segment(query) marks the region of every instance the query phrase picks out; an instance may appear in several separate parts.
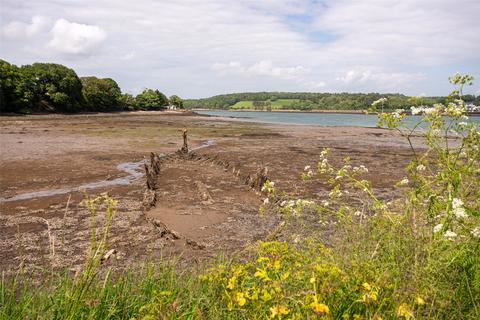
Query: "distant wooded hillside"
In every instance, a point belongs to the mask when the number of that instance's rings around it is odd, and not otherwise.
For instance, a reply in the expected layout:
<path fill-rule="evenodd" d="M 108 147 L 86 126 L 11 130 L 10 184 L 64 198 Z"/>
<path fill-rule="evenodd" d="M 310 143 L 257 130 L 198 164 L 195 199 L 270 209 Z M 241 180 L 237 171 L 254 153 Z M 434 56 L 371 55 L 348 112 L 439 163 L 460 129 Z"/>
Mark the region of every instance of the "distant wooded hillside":
<path fill-rule="evenodd" d="M 358 110 L 367 109 L 373 101 L 377 100 L 384 97 L 388 99 L 386 107 L 390 109 L 404 108 L 408 108 L 413 105 L 429 105 L 440 102 L 444 103 L 447 97 L 416 97 L 414 98 L 401 94 L 357 93 L 319 93 L 297 92 L 251 92 L 249 93 L 238 93 L 218 95 L 212 97 L 201 99 L 187 99 L 184 103 L 186 108 L 229 109 L 277 110 L 287 109 L 302 110 Z M 480 104 L 480 96 L 466 95 L 464 101 Z"/>

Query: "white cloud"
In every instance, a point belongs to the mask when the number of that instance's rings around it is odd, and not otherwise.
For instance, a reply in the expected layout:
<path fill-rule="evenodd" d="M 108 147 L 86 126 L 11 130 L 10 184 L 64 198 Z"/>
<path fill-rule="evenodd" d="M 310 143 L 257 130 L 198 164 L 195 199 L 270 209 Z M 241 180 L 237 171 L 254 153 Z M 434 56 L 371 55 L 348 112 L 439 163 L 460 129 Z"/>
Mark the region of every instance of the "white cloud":
<path fill-rule="evenodd" d="M 177 94 L 187 97 L 199 97 L 228 92 L 273 90 L 284 91 L 318 90 L 327 91 L 398 91 L 409 94 L 424 92 L 429 95 L 444 94 L 451 91 L 446 77 L 458 70 L 480 76 L 480 41 L 478 41 L 480 0 L 325 0 L 321 1 L 303 0 L 157 0 L 116 1 L 114 5 L 108 0 L 59 1 L 55 0 L 31 1 L 28 6 L 18 5 L 18 0 L 2 0 L 2 35 L 8 30 L 17 37 L 2 37 L 0 57 L 16 64 L 49 61 L 62 63 L 73 68 L 81 75 L 101 75 L 116 78 L 123 90 L 136 92 L 143 87 L 157 88 L 169 94 Z M 38 28 L 34 22 L 26 23 L 34 16 L 48 17 L 56 23 L 52 31 L 52 24 Z M 468 89 L 475 93 L 478 87 Z"/>
<path fill-rule="evenodd" d="M 264 60 L 258 62 L 254 64 L 249 67 L 244 67 L 241 63 L 237 62 L 221 63 L 215 63 L 212 68 L 217 71 L 222 75 L 231 74 L 253 76 L 265 76 L 276 77 L 282 79 L 294 79 L 301 80 L 304 76 L 310 72 L 310 70 L 301 65 L 290 67 L 277 67 L 273 65 L 272 61 L 268 60 Z"/>
<path fill-rule="evenodd" d="M 480 11 L 480 1 L 462 0 L 405 0 L 399 1 L 391 0 L 387 1 L 371 0 L 330 0 L 328 9 L 316 16 L 313 26 L 317 30 L 328 31 L 332 32 L 339 37 L 331 49 L 338 52 L 349 52 L 348 56 L 357 55 L 356 61 L 375 61 L 379 63 L 401 63 L 417 65 L 433 65 L 462 59 L 475 57 L 480 50 L 478 15 Z"/>
<path fill-rule="evenodd" d="M 247 77 L 251 78 L 260 77 L 268 77 L 288 81 L 291 83 L 297 84 L 304 88 L 315 89 L 323 88 L 327 83 L 320 81 L 309 80 L 308 75 L 311 71 L 309 69 L 301 65 L 285 67 L 279 67 L 274 65 L 272 61 L 268 60 L 264 60 L 255 63 L 250 66 L 245 66 L 238 62 L 234 61 L 226 63 L 214 63 L 212 69 L 220 75 L 223 76 L 230 75 Z"/>
<path fill-rule="evenodd" d="M 336 80 L 344 85 L 355 87 L 365 87 L 365 86 L 382 89 L 392 90 L 397 90 L 403 87 L 409 87 L 425 79 L 424 74 L 416 73 L 411 74 L 407 73 L 373 71 L 369 69 L 351 69 L 344 73 L 343 75 L 336 77 Z"/>
<path fill-rule="evenodd" d="M 106 39 L 106 32 L 97 26 L 82 24 L 71 22 L 65 19 L 58 19 L 55 23 L 51 31 L 53 37 L 49 43 L 48 46 L 62 53 L 75 54 L 86 54 L 90 53 Z"/>
<path fill-rule="evenodd" d="M 19 21 L 13 21 L 5 25 L 1 30 L 2 30 L 1 34 L 5 37 L 9 39 L 13 39 L 20 40 L 31 37 L 36 35 L 47 28 L 51 25 L 51 21 L 48 17 L 42 16 L 32 16 L 31 23 L 27 23 Z"/>

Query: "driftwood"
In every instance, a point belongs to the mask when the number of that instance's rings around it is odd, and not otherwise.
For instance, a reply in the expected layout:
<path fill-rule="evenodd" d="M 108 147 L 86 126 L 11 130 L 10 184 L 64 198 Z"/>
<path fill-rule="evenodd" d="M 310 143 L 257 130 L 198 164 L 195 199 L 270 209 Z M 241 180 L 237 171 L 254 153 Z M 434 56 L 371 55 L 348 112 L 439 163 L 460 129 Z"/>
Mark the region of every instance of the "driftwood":
<path fill-rule="evenodd" d="M 268 173 L 268 168 L 264 166 L 263 166 L 259 168 L 255 174 L 247 176 L 245 180 L 245 183 L 252 188 L 256 190 L 260 191 L 265 183 L 268 179 L 267 175 Z"/>
<path fill-rule="evenodd" d="M 157 200 L 157 198 L 155 190 L 153 190 L 146 188 L 144 192 L 143 203 L 142 201 L 145 210 L 147 210 L 153 207 L 155 207 Z"/>
<path fill-rule="evenodd" d="M 180 130 L 182 132 L 183 140 L 183 145 L 181 149 L 180 148 L 180 152 L 185 154 L 188 153 L 188 149 L 187 138 L 188 129 L 186 128 L 184 128 Z"/>
<path fill-rule="evenodd" d="M 152 152 L 150 155 L 150 164 L 144 163 L 145 170 L 146 182 L 146 189 L 144 193 L 143 204 L 145 211 L 155 206 L 156 202 L 156 193 L 158 177 L 161 167 L 161 161 L 160 157 L 156 154 Z"/>
<path fill-rule="evenodd" d="M 207 247 L 203 244 L 196 241 L 192 239 L 186 238 L 188 239 L 185 239 L 186 244 L 193 248 L 195 250 L 202 250 L 206 248 Z"/>
<path fill-rule="evenodd" d="M 181 237 L 179 233 L 167 227 L 164 223 L 157 219 L 151 218 L 150 217 L 150 221 L 156 228 L 160 233 L 160 237 L 164 238 L 173 239 L 180 239 Z"/>

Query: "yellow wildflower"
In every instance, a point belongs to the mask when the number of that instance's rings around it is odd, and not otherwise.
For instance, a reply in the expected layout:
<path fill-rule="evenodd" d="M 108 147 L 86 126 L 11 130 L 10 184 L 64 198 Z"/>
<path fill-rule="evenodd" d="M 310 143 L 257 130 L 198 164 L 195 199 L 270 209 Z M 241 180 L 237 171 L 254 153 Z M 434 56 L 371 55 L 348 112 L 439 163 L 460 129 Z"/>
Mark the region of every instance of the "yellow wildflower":
<path fill-rule="evenodd" d="M 363 295 L 362 300 L 367 304 L 372 301 L 376 302 L 378 299 L 377 291 L 376 293 L 374 290 Z"/>
<path fill-rule="evenodd" d="M 274 263 L 273 267 L 275 267 L 273 268 L 277 270 L 280 269 L 281 264 L 279 260 L 276 260 Z"/>
<path fill-rule="evenodd" d="M 266 270 L 260 269 L 258 267 L 256 273 L 255 271 L 254 277 L 257 277 L 266 281 L 270 280 L 270 278 L 269 278 Z"/>
<path fill-rule="evenodd" d="M 419 305 L 424 305 L 425 303 L 425 301 L 422 297 L 418 296 L 416 298 L 416 303 Z"/>
<path fill-rule="evenodd" d="M 236 282 L 237 278 L 236 276 L 233 276 L 229 279 L 228 283 L 227 288 L 231 290 L 233 290 L 235 287 Z"/>
<path fill-rule="evenodd" d="M 247 301 L 244 295 L 244 293 L 240 292 L 239 291 L 236 295 L 236 300 L 239 306 L 241 306 L 245 305 Z"/>
<path fill-rule="evenodd" d="M 258 263 L 266 262 L 270 260 L 269 259 L 268 257 L 259 257 L 257 260 Z"/>
<path fill-rule="evenodd" d="M 315 301 L 310 304 L 310 305 L 315 313 L 319 315 L 328 314 L 329 314 L 330 311 L 328 306 L 322 303 L 317 303 L 319 302 Z"/>
<path fill-rule="evenodd" d="M 366 282 L 362 284 L 363 288 L 366 290 L 370 291 L 372 288 L 370 284 Z"/>
<path fill-rule="evenodd" d="M 403 303 L 398 307 L 397 312 L 397 316 L 399 317 L 403 317 L 407 319 L 411 319 L 414 318 L 413 312 L 408 304 L 404 303 Z"/>
<path fill-rule="evenodd" d="M 270 308 L 270 312 L 271 312 L 270 318 L 272 319 L 278 316 L 286 315 L 291 311 L 285 306 L 281 305 L 277 305 L 275 306 Z"/>
<path fill-rule="evenodd" d="M 262 290 L 263 295 L 262 296 L 262 300 L 266 302 L 267 301 L 271 300 L 272 298 L 271 294 L 265 289 Z"/>
<path fill-rule="evenodd" d="M 290 275 L 290 272 L 286 271 L 288 272 L 285 272 L 285 273 L 281 275 L 281 279 L 284 280 L 288 279 Z"/>

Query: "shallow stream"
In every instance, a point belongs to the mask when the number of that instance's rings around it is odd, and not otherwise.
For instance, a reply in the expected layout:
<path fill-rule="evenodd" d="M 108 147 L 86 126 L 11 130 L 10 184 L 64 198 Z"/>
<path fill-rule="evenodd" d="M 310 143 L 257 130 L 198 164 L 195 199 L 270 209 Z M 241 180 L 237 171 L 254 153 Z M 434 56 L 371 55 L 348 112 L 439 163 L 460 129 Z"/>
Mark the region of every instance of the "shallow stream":
<path fill-rule="evenodd" d="M 133 162 L 126 162 L 118 164 L 116 167 L 119 171 L 123 171 L 129 175 L 122 177 L 110 180 L 107 179 L 95 182 L 89 183 L 74 187 L 61 188 L 38 191 L 20 194 L 9 197 L 0 197 L 0 203 L 38 198 L 58 195 L 87 190 L 119 185 L 127 185 L 141 177 L 144 176 L 144 172 L 140 168 L 146 161 L 145 159 Z M 194 151 L 217 144 L 214 140 L 208 140 L 201 145 L 195 148 L 190 149 L 190 151 Z M 169 154 L 166 153 L 161 153 L 160 158 Z"/>

